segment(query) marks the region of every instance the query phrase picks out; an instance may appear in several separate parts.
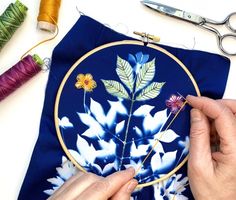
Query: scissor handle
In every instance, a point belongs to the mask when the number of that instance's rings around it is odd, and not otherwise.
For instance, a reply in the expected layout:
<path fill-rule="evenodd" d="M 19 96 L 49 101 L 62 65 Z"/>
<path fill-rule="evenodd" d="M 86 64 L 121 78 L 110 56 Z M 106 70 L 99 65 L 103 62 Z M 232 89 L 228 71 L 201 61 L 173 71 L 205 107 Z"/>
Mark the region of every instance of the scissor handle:
<path fill-rule="evenodd" d="M 236 17 L 236 12 L 232 12 L 234 13 L 229 14 L 226 18 L 224 22 L 226 23 L 226 25 L 231 31 L 236 33 Z M 233 19 L 231 18 L 235 18 L 234 21 L 235 19 L 235 22 L 233 26 L 232 23 L 233 22 L 229 21 Z"/>
<path fill-rule="evenodd" d="M 198 26 L 206 30 L 210 31 L 216 35 L 218 41 L 218 45 L 221 51 L 225 54 L 229 56 L 236 56 L 236 45 L 234 45 L 235 47 L 235 52 L 230 52 L 232 51 L 227 50 L 227 48 L 225 48 L 223 44 L 225 40 L 230 38 L 234 40 L 235 40 L 235 44 L 236 42 L 236 34 L 229 34 L 221 35 L 219 31 L 215 28 L 214 27 L 204 23 L 200 24 Z"/>
<path fill-rule="evenodd" d="M 218 38 L 219 46 L 220 50 L 225 54 L 229 56 L 236 56 L 236 45 L 235 47 L 235 51 L 233 52 L 230 51 L 225 48 L 223 44 L 224 43 L 224 39 L 225 40 L 228 38 L 234 39 L 236 44 L 236 35 L 232 34 L 226 34 L 222 36 L 219 36 L 218 34 Z"/>
<path fill-rule="evenodd" d="M 206 23 L 208 24 L 219 25 L 224 25 L 233 32 L 236 33 L 236 21 L 235 22 L 233 26 L 231 21 L 234 17 L 235 19 L 233 20 L 236 20 L 236 16 L 236 12 L 232 12 L 234 13 L 230 13 L 223 21 L 217 21 L 207 18 L 202 18 L 204 19 L 203 23 L 198 24 L 201 25 Z"/>

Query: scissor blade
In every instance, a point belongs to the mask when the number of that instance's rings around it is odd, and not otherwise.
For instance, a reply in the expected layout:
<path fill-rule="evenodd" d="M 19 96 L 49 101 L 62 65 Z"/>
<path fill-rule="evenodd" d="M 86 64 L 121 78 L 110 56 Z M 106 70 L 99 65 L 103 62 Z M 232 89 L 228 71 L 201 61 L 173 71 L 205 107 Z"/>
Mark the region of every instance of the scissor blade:
<path fill-rule="evenodd" d="M 144 0 L 140 2 L 142 3 L 148 7 L 153 9 L 158 12 L 162 13 L 169 16 L 173 17 L 190 22 L 196 24 L 200 24 L 204 22 L 204 20 L 201 16 L 191 13 L 172 7 L 159 3 L 147 0 Z"/>

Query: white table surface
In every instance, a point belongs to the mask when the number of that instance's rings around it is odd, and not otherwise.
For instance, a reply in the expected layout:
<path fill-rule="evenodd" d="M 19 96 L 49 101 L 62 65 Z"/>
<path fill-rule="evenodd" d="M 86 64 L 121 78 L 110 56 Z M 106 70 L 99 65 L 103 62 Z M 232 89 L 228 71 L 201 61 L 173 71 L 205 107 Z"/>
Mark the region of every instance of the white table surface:
<path fill-rule="evenodd" d="M 50 57 L 53 49 L 56 45 L 70 29 L 80 16 L 78 10 L 79 10 L 116 30 L 134 37 L 133 30 L 141 31 L 160 36 L 163 44 L 207 51 L 222 54 L 218 49 L 215 36 L 212 34 L 191 24 L 161 15 L 145 7 L 137 0 L 101 0 L 97 1 L 91 0 L 62 0 L 59 21 L 59 34 L 56 39 L 33 50 L 32 53 L 37 53 L 43 58 Z M 30 160 L 33 149 L 37 139 L 40 120 L 44 97 L 45 88 L 47 83 L 48 72 L 41 72 L 4 100 L 0 102 L 0 199 L 5 200 L 16 200 Z M 25 52 L 36 43 L 53 35 L 36 29 L 38 11 L 40 0 L 21 0 L 29 8 L 27 17 L 24 23 L 17 31 L 0 53 L 0 73 L 2 73 L 16 63 Z M 229 13 L 235 11 L 235 0 L 229 0 L 225 1 L 203 0 L 194 1 L 192 0 L 162 0 L 163 3 L 203 15 L 203 16 L 217 20 L 221 20 Z M 231 67 L 226 90 L 223 98 L 229 98 L 236 99 L 235 85 L 236 81 L 236 56 L 231 58 Z M 1 0 L 0 5 L 0 12 L 1 14 L 12 1 L 10 0 Z M 222 32 L 228 32 L 223 27 Z"/>

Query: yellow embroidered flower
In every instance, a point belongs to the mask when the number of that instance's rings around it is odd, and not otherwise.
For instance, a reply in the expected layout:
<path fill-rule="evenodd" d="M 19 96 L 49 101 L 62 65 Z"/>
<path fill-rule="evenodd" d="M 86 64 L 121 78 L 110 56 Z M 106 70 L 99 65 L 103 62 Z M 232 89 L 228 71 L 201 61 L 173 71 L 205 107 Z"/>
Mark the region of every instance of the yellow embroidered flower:
<path fill-rule="evenodd" d="M 88 92 L 92 92 L 93 89 L 96 88 L 97 84 L 96 83 L 93 79 L 93 76 L 90 74 L 78 74 L 76 80 L 77 78 L 77 82 L 75 83 L 75 87 L 79 89 L 83 88 L 84 90 Z"/>

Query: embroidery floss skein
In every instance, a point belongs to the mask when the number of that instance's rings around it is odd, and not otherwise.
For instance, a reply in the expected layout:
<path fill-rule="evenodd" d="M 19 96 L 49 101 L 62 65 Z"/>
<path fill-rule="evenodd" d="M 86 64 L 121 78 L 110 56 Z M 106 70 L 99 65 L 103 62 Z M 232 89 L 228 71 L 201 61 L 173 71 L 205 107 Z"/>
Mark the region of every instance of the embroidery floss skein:
<path fill-rule="evenodd" d="M 20 26 L 23 22 L 26 16 L 28 8 L 18 0 L 13 4 L 12 2 L 10 5 L 9 5 L 0 17 L 0 50 L 2 49 L 4 45 L 8 42 L 13 35 L 14 33 Z"/>
<path fill-rule="evenodd" d="M 41 70 L 41 66 L 43 65 L 43 62 L 38 55 L 28 55 L 21 60 L 8 70 L 0 76 L 0 101 L 4 99 L 27 81 Z"/>
<path fill-rule="evenodd" d="M 51 32 L 55 32 L 57 26 L 56 25 L 58 20 L 59 10 L 61 2 L 61 0 L 41 0 L 39 12 L 38 19 L 37 17 L 38 22 L 37 27 L 42 30 L 45 30 Z"/>

